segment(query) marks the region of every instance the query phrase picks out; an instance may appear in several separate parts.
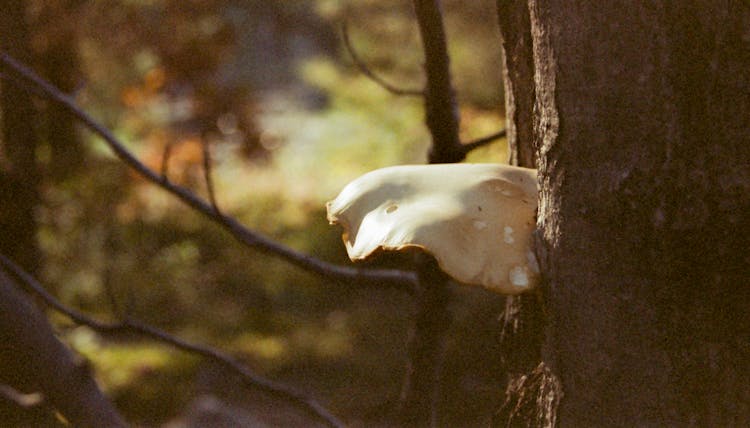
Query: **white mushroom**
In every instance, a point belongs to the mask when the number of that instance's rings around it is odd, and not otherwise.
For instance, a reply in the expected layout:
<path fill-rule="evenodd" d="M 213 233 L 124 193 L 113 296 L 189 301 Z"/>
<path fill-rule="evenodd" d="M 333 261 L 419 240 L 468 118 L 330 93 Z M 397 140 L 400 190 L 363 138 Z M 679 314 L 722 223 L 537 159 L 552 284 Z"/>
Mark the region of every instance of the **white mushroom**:
<path fill-rule="evenodd" d="M 504 294 L 517 294 L 534 288 L 539 280 L 539 272 L 532 248 L 532 241 L 537 203 L 536 170 L 497 164 L 437 164 L 388 167 L 370 172 L 348 184 L 336 198 L 327 204 L 328 220 L 333 224 L 341 224 L 344 229 L 343 237 L 349 257 L 354 261 L 362 260 L 381 250 L 399 250 L 415 247 L 432 254 L 445 272 L 461 283 L 479 285 Z"/>

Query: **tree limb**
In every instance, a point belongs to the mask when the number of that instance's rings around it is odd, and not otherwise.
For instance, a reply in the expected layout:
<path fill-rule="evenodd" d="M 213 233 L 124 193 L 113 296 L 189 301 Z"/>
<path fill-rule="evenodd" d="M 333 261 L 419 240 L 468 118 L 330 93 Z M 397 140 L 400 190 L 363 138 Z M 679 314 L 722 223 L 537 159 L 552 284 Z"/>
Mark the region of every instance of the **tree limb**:
<path fill-rule="evenodd" d="M 345 48 L 360 71 L 381 87 L 395 95 L 423 96 L 425 100 L 426 122 L 433 138 L 433 145 L 429 157 L 430 163 L 458 162 L 464 159 L 469 152 L 506 136 L 506 129 L 496 133 L 461 145 L 458 135 L 459 125 L 459 115 L 450 78 L 449 61 L 439 1 L 435 0 L 415 0 L 414 5 L 421 34 L 426 61 L 425 70 L 427 77 L 427 84 L 425 90 L 407 89 L 399 88 L 383 79 L 372 71 L 360 57 L 352 45 L 346 21 L 341 24 L 341 32 Z"/>
<path fill-rule="evenodd" d="M 429 155 L 429 163 L 443 163 L 460 162 L 466 157 L 459 138 L 459 114 L 452 85 L 446 39 L 441 10 L 439 0 L 413 0 L 414 8 L 422 41 L 425 58 L 424 68 L 426 75 L 425 102 L 426 123 L 432 136 L 432 145 Z"/>
<path fill-rule="evenodd" d="M 0 343 L 0 364 L 4 368 L 0 382 L 7 383 L 14 388 L 42 392 L 46 400 L 70 421 L 74 426 L 91 427 L 125 427 L 126 423 L 115 408 L 103 395 L 91 376 L 86 364 L 71 353 L 65 345 L 56 338 L 52 329 L 44 315 L 29 301 L 27 296 L 15 286 L 15 282 L 4 271 L 0 271 L 0 332 L 2 336 Z"/>
<path fill-rule="evenodd" d="M 343 423 L 313 399 L 290 387 L 266 378 L 255 373 L 234 358 L 211 347 L 192 343 L 172 335 L 164 331 L 129 317 L 117 322 L 110 323 L 97 320 L 81 312 L 66 306 L 49 293 L 39 282 L 11 260 L 0 253 L 0 265 L 17 279 L 26 291 L 37 296 L 48 306 L 67 317 L 77 324 L 87 326 L 99 332 L 110 335 L 134 334 L 148 337 L 157 341 L 168 344 L 183 351 L 199 355 L 216 363 L 228 370 L 238 375 L 245 384 L 295 404 L 334 427 L 344 427 Z M 5 299 L 5 289 L 2 294 Z"/>
<path fill-rule="evenodd" d="M 444 352 L 445 334 L 452 320 L 447 308 L 450 298 L 448 291 L 449 279 L 429 257 L 417 257 L 416 262 L 419 276 L 417 300 L 417 314 L 412 333 L 409 339 L 409 361 L 401 395 L 399 417 L 404 425 L 419 425 L 440 426 L 438 407 L 442 361 Z M 424 94 L 425 122 L 433 141 L 428 156 L 430 164 L 460 162 L 465 158 L 466 152 L 459 139 L 459 114 L 450 77 L 449 62 L 442 16 L 438 0 L 414 0 L 413 3 L 421 37 L 425 59 L 426 84 Z"/>
<path fill-rule="evenodd" d="M 212 176 L 212 160 L 208 141 L 203 141 L 202 145 L 203 157 L 203 167 L 204 179 L 210 203 L 215 212 L 220 213 L 220 211 L 216 199 L 214 186 Z"/>
<path fill-rule="evenodd" d="M 171 156 L 173 143 L 170 139 L 166 144 L 163 151 L 161 161 L 161 166 L 160 170 L 162 179 L 167 182 L 168 177 L 169 161 Z"/>
<path fill-rule="evenodd" d="M 77 106 L 73 99 L 66 95 L 28 68 L 5 53 L 0 52 L 0 64 L 12 71 L 25 81 L 43 93 L 46 98 L 59 104 L 76 117 L 80 122 L 105 141 L 118 158 L 144 178 L 169 192 L 209 219 L 219 224 L 244 245 L 281 258 L 305 270 L 335 281 L 348 282 L 358 281 L 363 283 L 395 287 L 412 293 L 417 280 L 414 272 L 391 269 L 370 269 L 336 265 L 296 251 L 247 228 L 233 218 L 215 210 L 213 206 L 184 187 L 171 182 L 166 176 L 155 172 L 141 162 L 106 128 Z"/>
<path fill-rule="evenodd" d="M 402 96 L 424 96 L 424 90 L 414 89 L 407 89 L 399 88 L 392 84 L 386 81 L 371 70 L 367 65 L 359 56 L 353 46 L 350 39 L 348 29 L 346 22 L 341 23 L 342 38 L 346 49 L 355 64 L 362 73 L 384 89 L 395 95 Z"/>

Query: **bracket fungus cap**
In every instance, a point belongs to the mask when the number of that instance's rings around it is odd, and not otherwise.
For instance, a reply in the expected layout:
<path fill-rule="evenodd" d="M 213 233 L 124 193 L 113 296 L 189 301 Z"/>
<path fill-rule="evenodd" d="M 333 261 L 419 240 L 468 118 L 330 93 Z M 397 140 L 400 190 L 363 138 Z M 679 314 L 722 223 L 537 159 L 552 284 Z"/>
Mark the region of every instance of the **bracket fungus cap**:
<path fill-rule="evenodd" d="M 534 288 L 539 281 L 539 270 L 532 246 L 532 233 L 534 229 L 537 204 L 536 170 L 499 164 L 436 164 L 395 166 L 369 172 L 348 184 L 334 200 L 327 203 L 328 219 L 331 224 L 341 224 L 344 229 L 343 237 L 349 257 L 354 261 L 366 259 L 378 251 L 419 248 L 434 256 L 442 270 L 461 283 L 479 285 L 502 294 L 518 294 Z"/>

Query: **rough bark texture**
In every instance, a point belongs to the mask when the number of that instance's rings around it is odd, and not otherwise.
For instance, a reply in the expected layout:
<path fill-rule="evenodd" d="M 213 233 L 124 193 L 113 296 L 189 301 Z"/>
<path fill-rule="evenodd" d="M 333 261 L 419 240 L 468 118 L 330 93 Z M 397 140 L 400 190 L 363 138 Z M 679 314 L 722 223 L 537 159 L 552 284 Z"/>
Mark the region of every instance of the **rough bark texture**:
<path fill-rule="evenodd" d="M 750 295 L 750 134 L 750 7 L 743 1 L 703 1 L 631 3 L 583 1 L 569 2 L 528 0 L 533 47 L 535 108 L 533 146 L 537 152 L 541 186 L 539 220 L 542 250 L 549 262 L 543 269 L 549 287 L 545 295 L 550 321 L 542 357 L 562 382 L 564 393 L 556 419 L 561 426 L 747 426 L 750 422 L 750 312 L 747 307 Z"/>
<path fill-rule="evenodd" d="M 533 295 L 509 296 L 506 301 L 505 310 L 501 319 L 501 356 L 508 378 L 504 403 L 493 417 L 492 426 L 502 426 L 550 427 L 555 425 L 557 408 L 562 394 L 559 380 L 541 359 L 541 352 L 548 320 L 545 304 L 547 285 L 543 280 L 541 291 Z M 536 167 L 536 153 L 533 145 L 535 89 L 533 75 L 534 69 L 529 10 L 525 1 L 499 0 L 497 4 L 504 62 L 503 78 L 504 77 L 508 139 L 511 164 L 528 167 Z M 544 273 L 546 260 L 542 254 L 536 254 Z"/>
<path fill-rule="evenodd" d="M 503 64 L 503 80 L 505 91 L 505 106 L 507 122 L 507 135 L 510 156 L 509 163 L 515 165 L 530 167 L 535 167 L 534 150 L 532 144 L 533 132 L 534 82 L 530 77 L 534 72 L 528 7 L 525 1 L 498 0 L 498 18 L 502 38 Z"/>

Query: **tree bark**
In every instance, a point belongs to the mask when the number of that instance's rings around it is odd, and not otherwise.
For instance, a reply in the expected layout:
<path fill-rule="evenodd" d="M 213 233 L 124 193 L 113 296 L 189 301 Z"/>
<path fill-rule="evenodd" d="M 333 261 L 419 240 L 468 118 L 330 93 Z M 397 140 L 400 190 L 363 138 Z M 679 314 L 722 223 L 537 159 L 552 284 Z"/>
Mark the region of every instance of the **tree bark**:
<path fill-rule="evenodd" d="M 750 6 L 740 1 L 703 1 L 634 3 L 581 1 L 573 2 L 528 0 L 533 66 L 534 109 L 532 149 L 536 152 L 540 179 L 539 252 L 543 254 L 544 297 L 550 318 L 541 357 L 561 381 L 564 395 L 556 416 L 561 426 L 742 426 L 750 424 L 750 311 L 746 310 L 750 295 L 750 128 Z M 509 62 L 529 60 L 507 56 Z"/>
<path fill-rule="evenodd" d="M 509 296 L 506 300 L 505 309 L 501 318 L 501 358 L 508 377 L 504 403 L 493 417 L 492 426 L 552 427 L 556 422 L 556 414 L 561 395 L 561 386 L 558 378 L 542 360 L 541 355 L 548 321 L 543 292 L 532 295 Z M 533 145 L 534 127 L 533 123 L 535 98 L 534 67 L 529 10 L 525 1 L 498 0 L 497 5 L 503 55 L 503 77 L 505 89 L 507 131 L 510 164 L 532 168 L 536 167 L 536 153 Z M 547 258 L 537 251 L 537 257 L 543 272 Z M 543 282 L 542 291 L 547 286 Z"/>
<path fill-rule="evenodd" d="M 523 1 L 498 0 L 498 18 L 502 38 L 503 66 L 503 80 L 506 104 L 505 109 L 507 121 L 506 127 L 510 158 L 509 164 L 533 168 L 535 164 L 535 158 L 532 143 L 534 95 L 533 67 L 532 44 L 529 21 L 528 5 Z"/>

